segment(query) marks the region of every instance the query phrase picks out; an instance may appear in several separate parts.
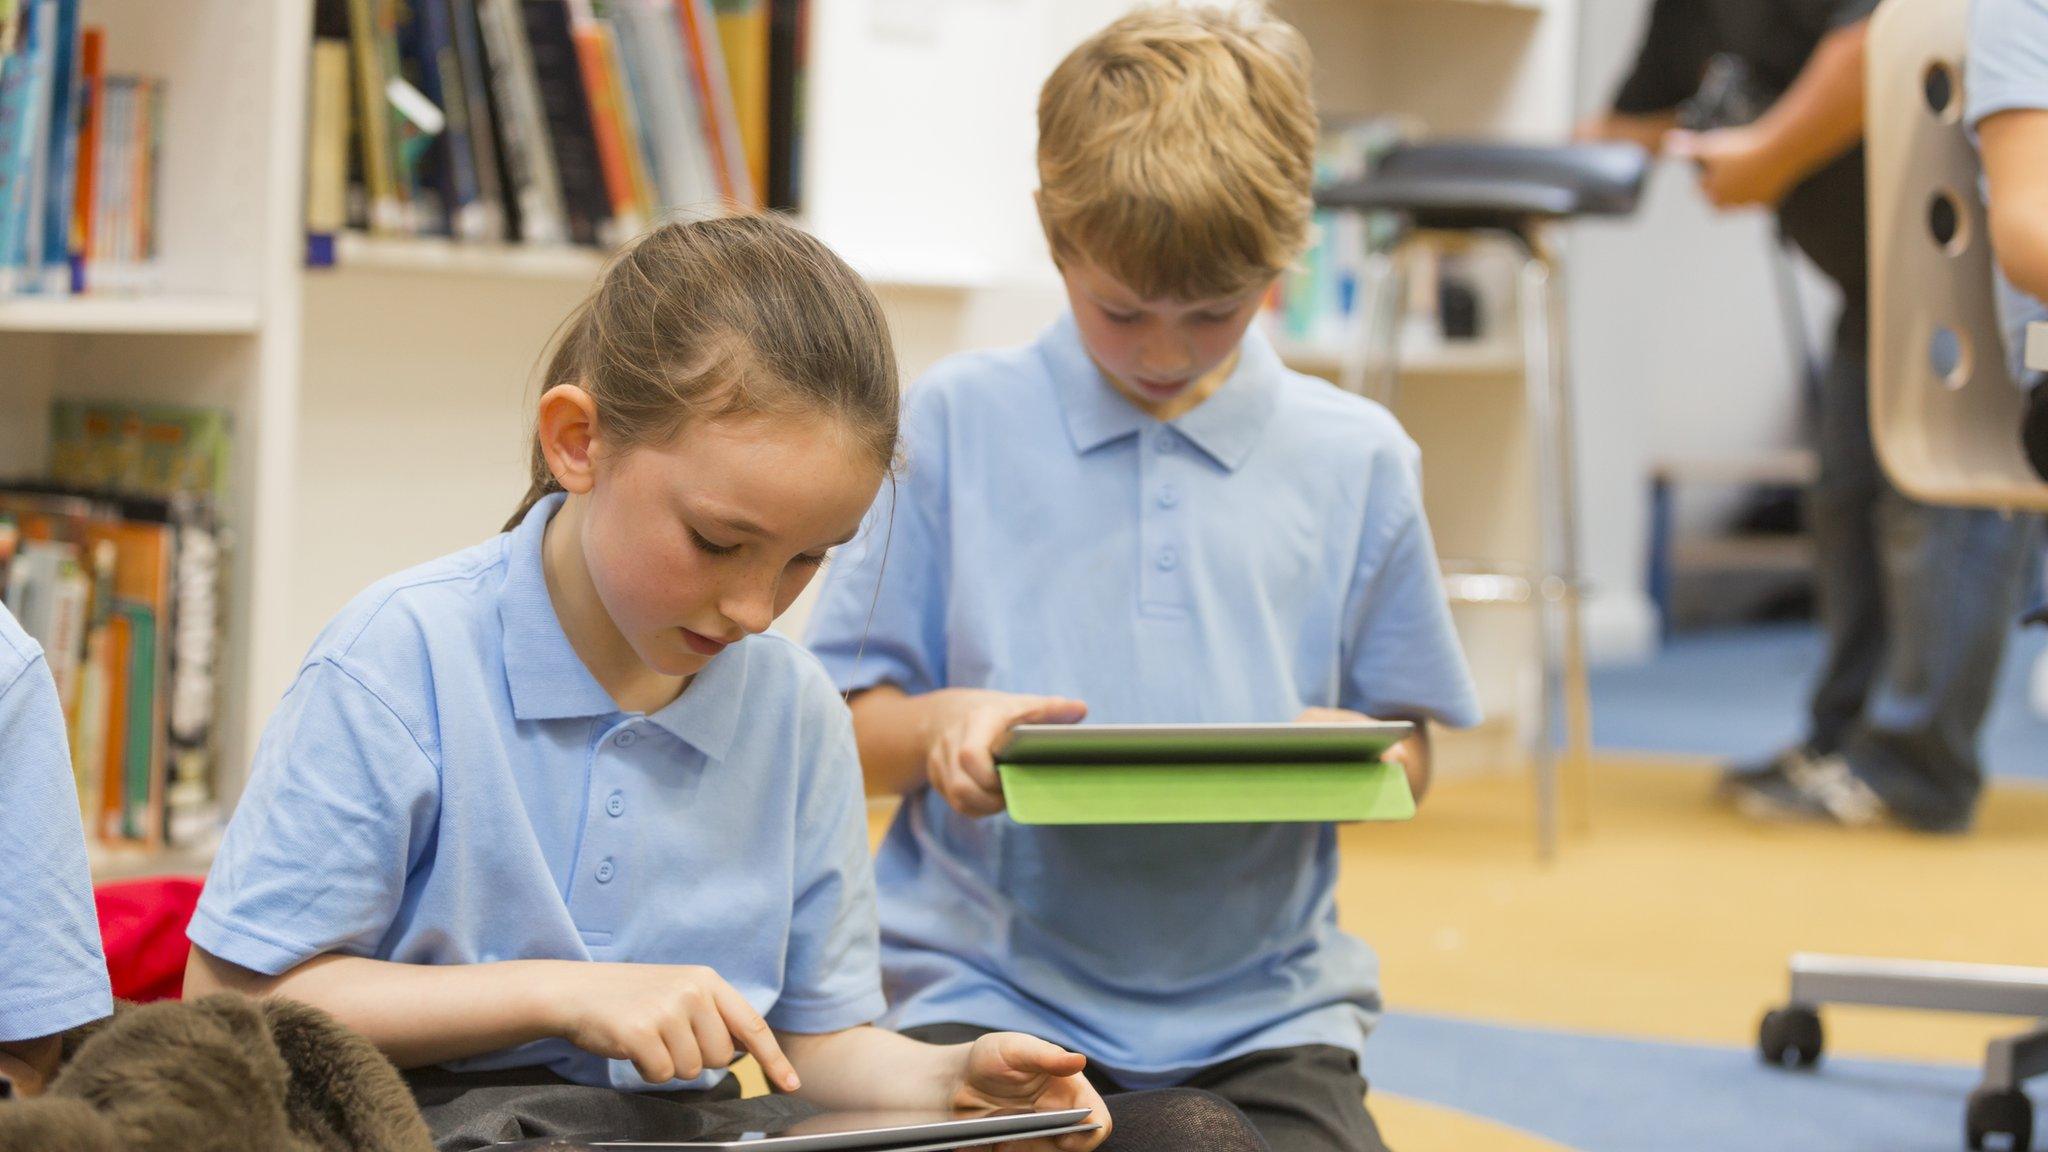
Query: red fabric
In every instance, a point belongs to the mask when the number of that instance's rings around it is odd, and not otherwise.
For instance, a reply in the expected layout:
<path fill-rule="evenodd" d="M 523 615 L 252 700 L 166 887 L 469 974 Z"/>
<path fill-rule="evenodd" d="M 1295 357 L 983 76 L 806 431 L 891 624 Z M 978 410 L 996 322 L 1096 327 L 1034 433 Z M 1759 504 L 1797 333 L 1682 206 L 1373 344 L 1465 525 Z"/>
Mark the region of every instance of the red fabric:
<path fill-rule="evenodd" d="M 180 998 L 189 946 L 185 933 L 203 885 L 198 878 L 161 877 L 100 885 L 95 891 L 95 904 L 114 997 L 139 1002 Z"/>

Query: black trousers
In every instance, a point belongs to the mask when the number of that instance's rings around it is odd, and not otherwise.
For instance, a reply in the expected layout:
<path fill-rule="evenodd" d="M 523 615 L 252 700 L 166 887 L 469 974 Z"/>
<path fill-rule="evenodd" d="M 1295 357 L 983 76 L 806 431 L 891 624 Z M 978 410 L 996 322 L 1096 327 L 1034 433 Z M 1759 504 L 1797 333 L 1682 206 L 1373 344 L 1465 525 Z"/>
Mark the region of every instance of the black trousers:
<path fill-rule="evenodd" d="M 1178 1087 L 1207 1091 L 1238 1107 L 1274 1152 L 1387 1152 L 1387 1148 L 1365 1104 L 1367 1086 L 1352 1052 L 1331 1046 L 1304 1046 L 1251 1053 L 1198 1071 Z M 969 1042 L 994 1030 L 966 1024 L 944 1023 L 904 1029 L 905 1034 L 930 1043 L 953 1044 Z M 1086 1075 L 1106 1098 L 1129 1091 L 1091 1064 Z"/>

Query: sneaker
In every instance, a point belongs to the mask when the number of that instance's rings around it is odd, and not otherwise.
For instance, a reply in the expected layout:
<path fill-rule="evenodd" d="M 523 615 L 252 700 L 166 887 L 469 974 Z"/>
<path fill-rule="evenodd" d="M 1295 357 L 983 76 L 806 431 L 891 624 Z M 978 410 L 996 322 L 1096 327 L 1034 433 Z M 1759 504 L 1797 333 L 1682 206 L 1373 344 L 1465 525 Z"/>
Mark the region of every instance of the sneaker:
<path fill-rule="evenodd" d="M 1818 753 L 1808 745 L 1800 744 L 1784 749 L 1765 762 L 1734 766 L 1724 770 L 1716 783 L 1715 796 L 1718 801 L 1733 804 L 1747 791 L 1755 787 L 1781 785 L 1791 770 L 1819 758 Z"/>
<path fill-rule="evenodd" d="M 1736 808 L 1744 815 L 1756 820 L 1819 822 L 1851 827 L 1870 827 L 1885 822 L 1889 812 L 1883 800 L 1855 773 L 1847 760 L 1838 754 L 1806 759 L 1788 765 L 1782 775 L 1760 775 L 1741 784 L 1735 795 Z"/>

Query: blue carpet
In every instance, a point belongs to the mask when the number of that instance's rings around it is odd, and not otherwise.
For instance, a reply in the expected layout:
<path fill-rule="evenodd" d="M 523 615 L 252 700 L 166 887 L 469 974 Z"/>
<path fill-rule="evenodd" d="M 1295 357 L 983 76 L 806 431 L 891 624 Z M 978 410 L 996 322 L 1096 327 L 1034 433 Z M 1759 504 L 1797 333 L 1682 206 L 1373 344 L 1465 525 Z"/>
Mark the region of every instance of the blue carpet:
<path fill-rule="evenodd" d="M 1866 1060 L 1824 1060 L 1818 1072 L 1788 1072 L 1763 1065 L 1753 1051 L 1640 1041 L 1500 1027 L 1433 1016 L 1389 1014 L 1367 1047 L 1367 1076 L 1375 1088 L 1485 1117 L 1585 1152 L 1722 1152 L 1769 1149 L 1773 1152 L 1956 1152 L 1963 1147 L 1963 1117 L 1968 1094 L 1978 1081 L 1976 1069 Z"/>
<path fill-rule="evenodd" d="M 1815 627 L 1777 625 L 1712 631 L 1673 637 L 1649 662 L 1595 668 L 1592 678 L 1596 745 L 1606 749 L 1707 755 L 1730 760 L 1760 759 L 1803 736 L 1807 696 L 1823 655 L 1823 640 Z M 1996 697 L 1985 727 L 1982 745 L 1988 770 L 1995 776 L 2048 781 L 2048 722 L 2032 714 L 2026 699 L 2027 681 L 2035 658 L 2048 646 L 2048 631 L 2038 627 L 2016 632 L 2008 645 Z"/>

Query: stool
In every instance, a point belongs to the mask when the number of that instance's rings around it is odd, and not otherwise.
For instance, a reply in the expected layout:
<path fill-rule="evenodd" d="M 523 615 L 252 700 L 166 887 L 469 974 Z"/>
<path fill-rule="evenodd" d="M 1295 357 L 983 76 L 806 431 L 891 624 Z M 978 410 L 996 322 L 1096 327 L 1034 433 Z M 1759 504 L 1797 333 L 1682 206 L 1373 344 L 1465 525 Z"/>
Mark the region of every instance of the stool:
<path fill-rule="evenodd" d="M 1590 698 L 1582 632 L 1577 509 L 1559 255 L 1548 234 L 1553 224 L 1582 217 L 1630 215 L 1639 202 L 1650 161 L 1636 145 L 1603 143 L 1555 146 L 1462 142 L 1432 142 L 1396 146 L 1364 178 L 1324 188 L 1316 198 L 1324 209 L 1389 213 L 1401 226 L 1388 250 L 1372 255 L 1372 294 L 1360 310 L 1362 358 L 1349 363 L 1340 384 L 1392 405 L 1398 380 L 1398 327 L 1403 278 L 1391 253 L 1410 240 L 1430 233 L 1493 234 L 1513 241 L 1524 257 L 1520 278 L 1525 390 L 1536 462 L 1540 540 L 1534 566 L 1489 562 L 1445 562 L 1445 590 L 1454 603 L 1517 603 L 1537 609 L 1543 705 L 1535 754 L 1539 854 L 1547 860 L 1556 853 L 1559 828 L 1559 715 L 1565 717 L 1567 755 L 1582 768 L 1590 751 Z M 1364 378 L 1374 344 L 1384 349 L 1378 387 L 1369 389 Z"/>

